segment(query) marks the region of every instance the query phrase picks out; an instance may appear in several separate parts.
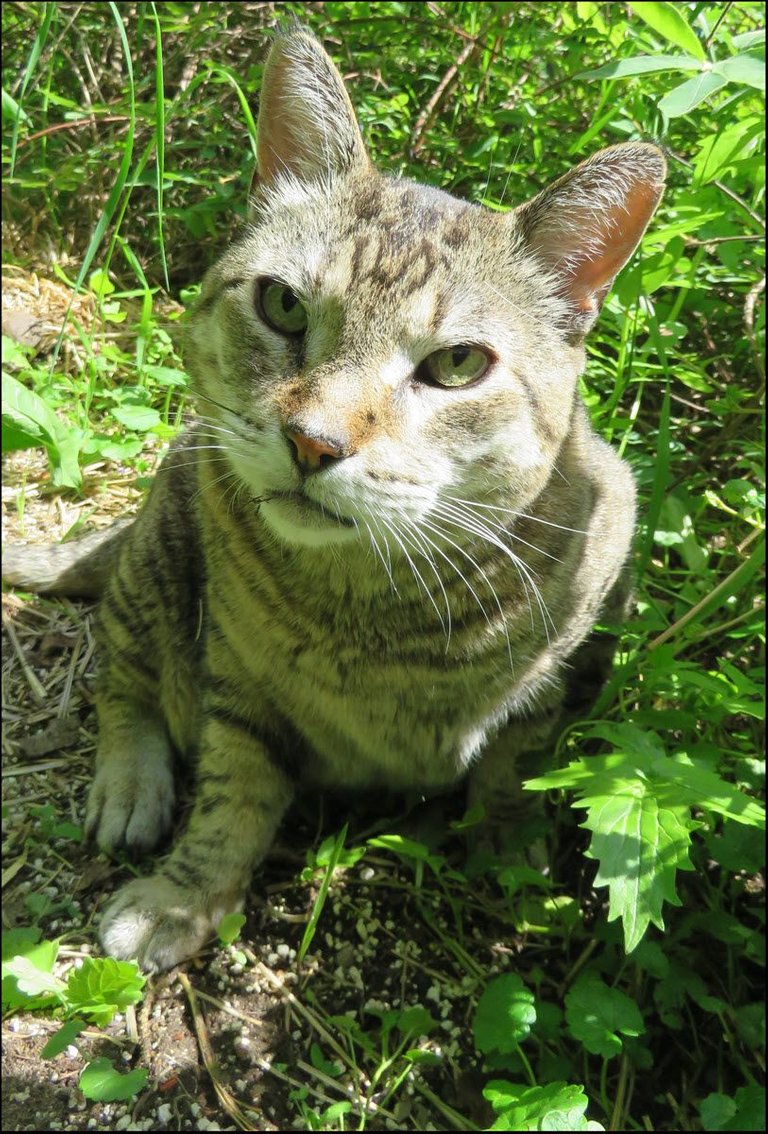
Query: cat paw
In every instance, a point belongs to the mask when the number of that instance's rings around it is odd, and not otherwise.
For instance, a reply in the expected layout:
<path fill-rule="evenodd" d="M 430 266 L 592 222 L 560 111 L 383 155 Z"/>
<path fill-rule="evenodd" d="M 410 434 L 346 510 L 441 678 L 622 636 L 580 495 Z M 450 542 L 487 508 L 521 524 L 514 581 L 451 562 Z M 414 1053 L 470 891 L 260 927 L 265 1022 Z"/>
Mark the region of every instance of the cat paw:
<path fill-rule="evenodd" d="M 215 917 L 201 905 L 198 892 L 181 887 L 159 875 L 133 881 L 122 888 L 106 908 L 100 926 L 100 940 L 106 953 L 119 960 L 135 960 L 146 972 L 160 972 L 171 968 L 197 953 L 211 937 L 221 915 Z"/>
<path fill-rule="evenodd" d="M 85 825 L 86 837 L 95 839 L 100 848 L 109 853 L 121 847 L 135 854 L 146 853 L 154 848 L 171 827 L 175 796 L 173 774 L 169 765 L 157 762 L 138 767 L 133 762 L 121 763 L 112 760 L 107 762 L 98 770 L 88 798 Z"/>

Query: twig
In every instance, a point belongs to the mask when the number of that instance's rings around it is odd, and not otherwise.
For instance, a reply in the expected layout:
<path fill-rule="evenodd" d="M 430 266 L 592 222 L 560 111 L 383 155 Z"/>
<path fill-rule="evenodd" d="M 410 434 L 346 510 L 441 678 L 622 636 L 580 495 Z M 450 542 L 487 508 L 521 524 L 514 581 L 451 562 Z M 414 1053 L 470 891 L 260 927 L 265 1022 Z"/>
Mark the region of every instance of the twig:
<path fill-rule="evenodd" d="M 197 995 L 185 973 L 180 972 L 176 975 L 187 996 L 189 1004 L 199 1048 L 206 1068 L 220 1103 L 241 1130 L 252 1131 L 259 1128 L 254 1123 L 254 1119 L 259 1119 L 255 1111 L 254 1118 L 250 1118 L 234 1097 L 224 1085 L 219 1076 L 218 1065 L 211 1046 L 203 1013 L 198 1003 Z"/>
<path fill-rule="evenodd" d="M 764 386 L 765 380 L 765 367 L 763 358 L 758 344 L 754 326 L 755 316 L 755 308 L 758 298 L 765 290 L 766 279 L 764 275 L 749 291 L 744 304 L 743 319 L 745 327 L 752 349 L 756 368 Z"/>
<path fill-rule="evenodd" d="M 456 78 L 460 69 L 467 61 L 478 45 L 479 36 L 465 44 L 456 60 L 446 71 L 426 105 L 420 114 L 414 126 L 410 151 L 411 158 L 415 157 L 421 148 L 423 134 L 443 96 Z"/>
<path fill-rule="evenodd" d="M 742 208 L 759 227 L 764 232 L 766 227 L 764 219 L 749 206 L 747 202 L 731 189 L 718 180 L 713 180 L 707 183 L 714 185 L 722 192 Z M 666 153 L 676 161 L 688 169 L 693 169 L 693 164 L 670 149 L 666 149 Z"/>
<path fill-rule="evenodd" d="M 36 703 L 41 706 L 46 703 L 46 691 L 37 677 L 27 662 L 11 620 L 3 610 L 3 622 L 9 638 L 20 663 L 22 670 L 31 690 Z"/>

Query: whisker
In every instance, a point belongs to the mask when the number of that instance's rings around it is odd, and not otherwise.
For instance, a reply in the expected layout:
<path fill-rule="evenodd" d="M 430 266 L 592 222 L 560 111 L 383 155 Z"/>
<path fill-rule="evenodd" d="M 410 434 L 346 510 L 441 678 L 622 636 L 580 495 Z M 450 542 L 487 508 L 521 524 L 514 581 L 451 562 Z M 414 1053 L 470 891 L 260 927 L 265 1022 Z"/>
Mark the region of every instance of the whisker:
<path fill-rule="evenodd" d="M 563 525 L 511 509 L 500 506 L 483 503 L 478 501 L 468 500 L 445 494 L 445 499 L 474 507 L 506 513 L 518 518 L 530 520 L 541 524 L 577 534 L 587 534 L 586 529 L 577 529 Z"/>
<path fill-rule="evenodd" d="M 398 533 L 392 525 L 387 520 L 382 517 L 382 521 L 384 525 L 391 533 L 400 547 L 409 565 L 414 576 L 423 589 L 433 606 L 443 629 L 445 632 L 445 625 L 441 614 L 433 595 L 427 586 L 421 574 L 409 554 L 404 542 L 400 537 L 403 532 Z"/>

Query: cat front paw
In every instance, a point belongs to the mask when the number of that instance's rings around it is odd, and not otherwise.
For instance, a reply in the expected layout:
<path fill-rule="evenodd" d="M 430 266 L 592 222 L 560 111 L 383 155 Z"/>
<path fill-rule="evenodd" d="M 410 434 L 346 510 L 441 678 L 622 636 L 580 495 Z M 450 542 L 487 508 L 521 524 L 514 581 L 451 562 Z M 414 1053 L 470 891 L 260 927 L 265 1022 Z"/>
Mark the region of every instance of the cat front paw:
<path fill-rule="evenodd" d="M 154 849 L 171 827 L 175 796 L 173 773 L 169 764 L 160 761 L 139 765 L 132 761 L 121 762 L 113 759 L 105 762 L 98 770 L 89 794 L 86 812 L 85 831 L 88 838 L 93 838 L 101 849 L 109 852 L 123 848 L 134 854 L 142 854 Z"/>
<path fill-rule="evenodd" d="M 211 937 L 225 909 L 214 912 L 202 905 L 198 891 L 181 887 L 160 875 L 149 878 L 138 879 L 123 887 L 106 908 L 100 926 L 100 939 L 106 953 L 120 960 L 134 960 L 147 972 L 165 971 L 199 952 Z"/>

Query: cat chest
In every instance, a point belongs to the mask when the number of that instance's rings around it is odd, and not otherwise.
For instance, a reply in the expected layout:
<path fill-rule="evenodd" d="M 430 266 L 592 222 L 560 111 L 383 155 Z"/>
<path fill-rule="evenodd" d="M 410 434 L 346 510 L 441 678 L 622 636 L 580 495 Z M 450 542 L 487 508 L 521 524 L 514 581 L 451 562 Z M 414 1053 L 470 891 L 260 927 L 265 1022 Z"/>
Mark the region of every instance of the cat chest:
<path fill-rule="evenodd" d="M 314 757 L 308 771 L 317 783 L 348 785 L 435 786 L 450 784 L 462 775 L 481 735 L 509 692 L 510 674 L 499 680 L 497 665 L 469 664 L 445 656 L 445 643 L 414 638 L 399 645 L 393 638 L 390 650 L 383 649 L 379 633 L 366 634 L 365 625 L 335 633 L 333 626 L 323 625 L 315 635 L 289 617 L 255 603 L 235 619 L 219 612 L 230 656 L 230 680 L 238 684 L 238 700 L 260 716 L 265 703 L 275 706 L 306 739 Z"/>

